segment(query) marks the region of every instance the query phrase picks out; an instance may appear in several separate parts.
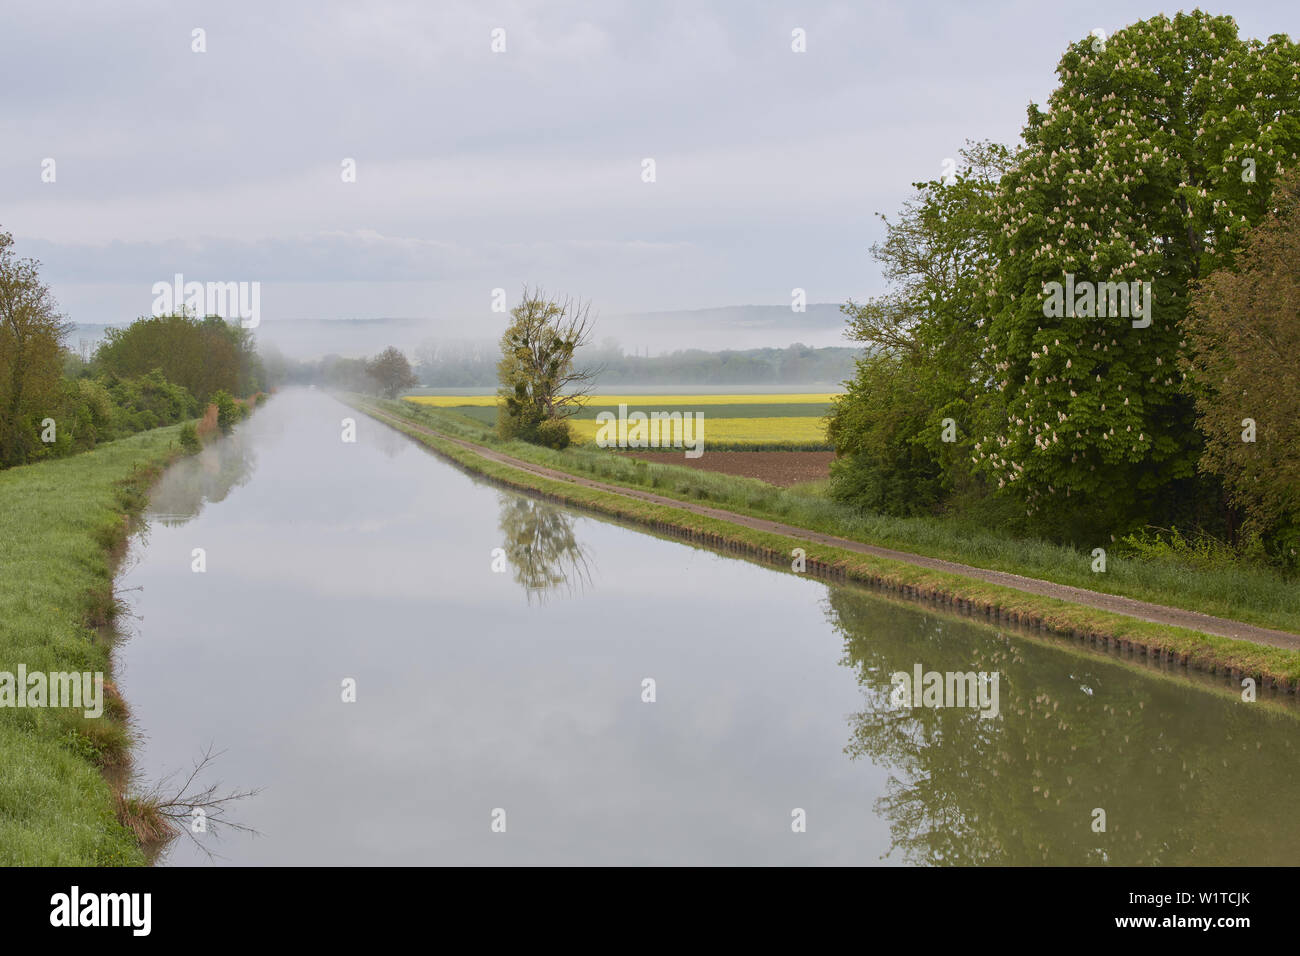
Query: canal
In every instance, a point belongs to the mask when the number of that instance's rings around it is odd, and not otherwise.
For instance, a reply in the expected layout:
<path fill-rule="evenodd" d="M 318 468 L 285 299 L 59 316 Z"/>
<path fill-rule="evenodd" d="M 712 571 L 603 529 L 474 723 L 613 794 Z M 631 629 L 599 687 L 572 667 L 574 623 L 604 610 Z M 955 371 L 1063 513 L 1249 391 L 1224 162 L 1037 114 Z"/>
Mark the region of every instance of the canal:
<path fill-rule="evenodd" d="M 1296 707 L 1281 698 L 1246 703 L 1226 685 L 1116 659 L 1101 653 L 750 563 L 518 495 L 464 474 L 413 441 L 313 390 L 285 390 L 225 438 L 169 469 L 156 489 L 117 584 L 132 611 L 117 656 L 118 683 L 133 715 L 138 782 L 179 781 L 207 749 L 219 754 L 199 781 L 225 791 L 258 789 L 225 813 L 255 835 L 210 822 L 206 832 L 178 837 L 159 862 L 165 865 L 382 864 L 1291 864 L 1300 850 L 1300 825 L 1289 810 L 1300 789 Z M 969 706 L 900 708 L 891 674 L 922 671 L 998 674 L 996 716 Z M 356 442 L 342 441 L 342 418 L 356 418 Z"/>

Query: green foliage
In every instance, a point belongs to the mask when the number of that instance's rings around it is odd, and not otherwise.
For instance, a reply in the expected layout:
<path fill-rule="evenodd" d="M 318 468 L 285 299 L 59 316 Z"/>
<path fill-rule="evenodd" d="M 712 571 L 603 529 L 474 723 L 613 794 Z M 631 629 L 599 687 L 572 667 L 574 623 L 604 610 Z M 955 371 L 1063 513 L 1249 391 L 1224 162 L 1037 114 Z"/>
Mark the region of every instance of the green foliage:
<path fill-rule="evenodd" d="M 871 248 L 892 286 L 888 294 L 859 304 L 850 301 L 843 310 L 849 317 L 849 335 L 867 346 L 867 354 L 858 361 L 856 375 L 828 415 L 828 434 L 839 456 L 832 470 L 834 496 L 888 514 L 916 514 L 934 510 L 949 493 L 967 490 L 972 483 L 969 446 L 973 403 L 989 374 L 981 362 L 982 291 L 987 265 L 987 248 L 998 226 L 992 215 L 998 180 L 1012 159 L 1005 147 L 981 142 L 960 150 L 961 164 L 951 181 L 916 183 L 917 195 L 906 203 L 897 222 L 885 219 L 886 239 Z M 944 441 L 945 419 L 952 419 L 948 426 L 953 441 Z"/>
<path fill-rule="evenodd" d="M 504 440 L 519 440 L 532 442 L 536 440 L 537 429 L 544 417 L 543 413 L 529 402 L 525 391 L 520 387 L 517 393 L 511 396 L 502 396 L 502 400 L 497 407 L 497 433 Z"/>
<path fill-rule="evenodd" d="M 1192 282 L 1227 264 L 1244 232 L 1265 214 L 1274 178 L 1300 149 L 1300 47 L 1281 34 L 1264 43 L 1239 40 L 1234 20 L 1197 12 L 1142 21 L 1119 31 L 1102 44 L 1090 37 L 1073 44 L 1059 62 L 1060 83 L 1044 112 L 1031 105 L 1019 163 L 1002 178 L 987 306 L 992 313 L 983 359 L 992 368 L 995 388 L 984 407 L 981 439 L 973 446 L 982 472 L 1023 499 L 1027 511 L 1060 530 L 1116 532 L 1208 494 L 1194 473 L 1202 448 L 1178 365 L 1189 349 L 1181 330 Z M 1065 281 L 1066 273 L 1092 283 L 1150 281 L 1155 295 L 1150 327 L 1134 328 L 1129 317 L 1044 314 L 1044 284 Z M 1245 159 L 1256 161 L 1255 182 L 1243 177 Z"/>
<path fill-rule="evenodd" d="M 1194 351 L 1183 363 L 1197 408 L 1199 426 L 1206 439 L 1200 468 L 1224 482 L 1231 502 L 1245 514 L 1244 531 L 1262 537 L 1277 561 L 1289 567 L 1300 567 L 1300 366 L 1300 322 L 1296 316 L 1300 293 L 1300 174 L 1298 170 L 1277 186 L 1272 214 L 1247 237 L 1234 270 L 1217 270 L 1197 290 L 1185 329 Z"/>
<path fill-rule="evenodd" d="M 96 353 L 96 363 L 105 371 L 124 378 L 140 377 L 157 369 L 167 380 L 184 387 L 201 402 L 209 401 L 214 392 L 221 389 L 236 395 L 248 395 L 262 386 L 262 374 L 251 331 L 215 316 L 199 319 L 184 315 L 139 318 L 125 329 L 110 329 Z"/>
<path fill-rule="evenodd" d="M 110 375 L 100 379 L 80 378 L 62 381 L 59 396 L 46 401 L 44 413 L 38 418 L 34 416 L 26 422 L 27 427 L 39 440 L 28 453 L 29 461 L 39 461 L 88 451 L 100 443 L 115 440 L 137 432 L 180 422 L 197 414 L 197 404 L 185 389 L 168 382 L 156 371 L 136 379 L 120 379 Z M 44 440 L 52 431 L 54 441 Z"/>
<path fill-rule="evenodd" d="M 14 257 L 12 236 L 0 232 L 0 467 L 65 456 L 89 450 L 100 443 L 195 417 L 201 408 L 200 399 L 223 387 L 244 395 L 260 386 L 261 370 L 250 331 L 214 316 L 201 320 L 182 315 L 141 319 L 124 329 L 110 329 L 91 363 L 62 347 L 69 328 L 39 277 L 39 263 Z M 238 405 L 227 416 L 244 414 Z"/>
<path fill-rule="evenodd" d="M 182 449 L 188 454 L 193 454 L 200 450 L 201 444 L 198 435 L 196 427 L 193 422 L 186 422 L 182 427 L 179 434 L 179 441 Z"/>
<path fill-rule="evenodd" d="M 1164 529 L 1148 527 L 1136 530 L 1120 538 L 1116 554 L 1148 561 L 1167 563 L 1209 572 L 1230 571 L 1243 565 L 1263 565 L 1266 560 L 1265 547 L 1258 536 L 1247 536 L 1236 546 L 1203 532 L 1195 532 L 1187 536 L 1176 528 Z"/>
<path fill-rule="evenodd" d="M 551 448 L 560 449 L 568 447 L 573 439 L 567 420 L 555 418 L 546 418 L 544 412 L 522 401 L 512 403 L 508 402 L 498 406 L 497 434 L 505 440 L 519 440 Z"/>
<path fill-rule="evenodd" d="M 405 355 L 397 348 L 390 346 L 373 359 L 366 363 L 366 372 L 375 382 L 381 395 L 391 399 L 397 397 L 402 391 L 415 385 L 417 380 Z"/>
<path fill-rule="evenodd" d="M 566 448 L 570 445 L 572 437 L 568 422 L 562 419 L 546 419 L 539 424 L 537 428 L 536 443 L 549 448 L 560 450 Z"/>
<path fill-rule="evenodd" d="M 65 408 L 68 397 L 63 384 L 63 358 L 62 343 L 70 327 L 59 310 L 47 286 L 40 279 L 38 261 L 15 256 L 11 234 L 0 232 L 0 468 L 65 452 L 70 443 L 62 435 L 53 446 L 42 439 L 46 419 L 55 418 Z"/>
<path fill-rule="evenodd" d="M 937 455 L 922 437 L 931 409 L 916 387 L 916 366 L 891 355 L 873 355 L 860 360 L 857 374 L 828 417 L 828 435 L 838 455 L 831 467 L 831 494 L 836 498 L 879 513 L 899 515 L 920 514 L 933 511 L 941 496 L 942 478 Z"/>
<path fill-rule="evenodd" d="M 160 370 L 155 369 L 147 374 L 134 378 L 120 378 L 110 373 L 102 381 L 114 404 L 113 427 L 114 437 L 178 422 L 195 416 L 200 412 L 198 403 L 188 390 L 165 379 Z"/>
<path fill-rule="evenodd" d="M 244 417 L 245 411 L 242 406 L 237 403 L 231 395 L 224 390 L 218 390 L 212 397 L 212 402 L 217 408 L 217 425 L 223 433 L 229 434 L 237 423 Z"/>
<path fill-rule="evenodd" d="M 92 440 L 101 440 L 112 437 L 114 425 L 114 418 L 117 411 L 114 395 L 102 381 L 80 378 L 75 383 L 79 403 L 85 410 L 89 427 L 93 430 Z"/>
<path fill-rule="evenodd" d="M 563 420 L 578 411 L 589 388 L 593 372 L 574 370 L 574 355 L 590 334 L 589 306 L 581 303 L 545 299 L 541 293 L 525 290 L 521 303 L 512 310 L 512 321 L 501 338 L 501 358 L 498 364 L 499 383 L 498 432 L 502 438 L 522 440 L 555 447 L 566 447 L 571 439 L 567 426 L 561 429 L 550 422 Z"/>

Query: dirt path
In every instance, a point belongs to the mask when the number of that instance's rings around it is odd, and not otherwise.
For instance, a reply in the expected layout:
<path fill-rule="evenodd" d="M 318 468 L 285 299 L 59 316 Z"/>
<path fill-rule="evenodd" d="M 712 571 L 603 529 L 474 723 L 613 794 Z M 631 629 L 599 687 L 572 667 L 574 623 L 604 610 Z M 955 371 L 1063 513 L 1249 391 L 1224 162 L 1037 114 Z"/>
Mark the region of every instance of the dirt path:
<path fill-rule="evenodd" d="M 482 457 L 531 474 L 629 498 L 669 506 L 752 529 L 788 536 L 938 571 L 964 576 L 1028 593 L 1054 598 L 1154 623 L 1187 628 L 1205 633 L 1289 649 L 1300 649 L 1300 635 L 1247 624 L 1223 618 L 1061 584 L 870 545 L 861 542 L 622 486 L 612 485 L 537 465 L 414 423 L 364 408 L 360 409 L 378 420 L 396 423 L 462 447 Z"/>

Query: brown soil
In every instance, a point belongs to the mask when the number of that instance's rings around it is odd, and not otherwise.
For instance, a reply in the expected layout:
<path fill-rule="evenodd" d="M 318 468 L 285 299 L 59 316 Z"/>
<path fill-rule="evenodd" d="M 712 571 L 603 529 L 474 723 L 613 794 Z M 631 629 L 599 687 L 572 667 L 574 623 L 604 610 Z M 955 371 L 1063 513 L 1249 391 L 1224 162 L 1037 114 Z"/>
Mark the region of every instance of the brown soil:
<path fill-rule="evenodd" d="M 829 465 L 835 456 L 833 451 L 707 451 L 699 458 L 686 458 L 682 451 L 666 452 L 625 452 L 621 454 L 651 462 L 683 466 L 709 471 L 754 478 L 782 487 L 804 482 L 825 479 L 829 476 Z"/>

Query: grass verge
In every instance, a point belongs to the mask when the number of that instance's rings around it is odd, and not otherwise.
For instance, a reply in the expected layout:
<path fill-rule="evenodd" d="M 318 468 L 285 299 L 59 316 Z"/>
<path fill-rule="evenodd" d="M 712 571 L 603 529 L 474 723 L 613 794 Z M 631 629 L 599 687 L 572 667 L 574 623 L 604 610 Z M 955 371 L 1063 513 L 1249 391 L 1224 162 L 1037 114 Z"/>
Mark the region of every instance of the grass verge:
<path fill-rule="evenodd" d="M 76 456 L 0 471 L 0 672 L 17 673 L 20 663 L 30 672 L 102 672 L 105 676 L 105 709 L 102 717 L 90 719 L 73 709 L 0 707 L 0 865 L 140 865 L 146 861 L 138 842 L 119 811 L 124 802 L 105 772 L 124 781 L 130 758 L 126 708 L 111 682 L 112 623 L 120 608 L 113 591 L 113 572 L 125 548 L 129 516 L 145 507 L 148 490 L 164 465 L 179 453 L 180 424 L 135 434 Z"/>

